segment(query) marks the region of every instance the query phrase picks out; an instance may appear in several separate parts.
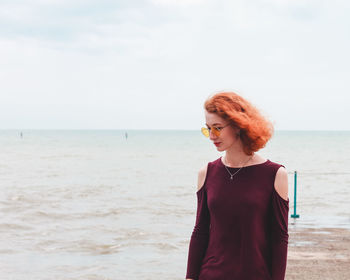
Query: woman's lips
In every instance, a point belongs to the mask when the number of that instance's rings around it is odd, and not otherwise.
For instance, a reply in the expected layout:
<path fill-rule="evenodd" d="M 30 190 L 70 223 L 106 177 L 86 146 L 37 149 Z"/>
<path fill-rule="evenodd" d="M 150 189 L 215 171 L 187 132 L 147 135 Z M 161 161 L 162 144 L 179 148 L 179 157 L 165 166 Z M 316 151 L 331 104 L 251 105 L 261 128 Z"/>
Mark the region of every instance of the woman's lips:
<path fill-rule="evenodd" d="M 219 146 L 221 143 L 222 142 L 214 142 L 214 145 Z"/>

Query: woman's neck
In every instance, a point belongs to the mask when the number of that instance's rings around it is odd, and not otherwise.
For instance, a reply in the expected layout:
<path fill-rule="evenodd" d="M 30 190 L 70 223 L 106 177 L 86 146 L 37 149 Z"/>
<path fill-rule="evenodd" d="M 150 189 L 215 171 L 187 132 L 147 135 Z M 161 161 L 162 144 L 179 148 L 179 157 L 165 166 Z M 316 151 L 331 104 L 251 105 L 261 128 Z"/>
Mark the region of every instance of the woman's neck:
<path fill-rule="evenodd" d="M 245 165 L 252 161 L 254 156 L 255 156 L 255 153 L 251 154 L 253 155 L 248 155 L 242 150 L 240 151 L 236 151 L 234 152 L 230 151 L 226 151 L 224 158 L 224 161 L 226 165 L 231 166 L 235 166 L 233 167 Z"/>

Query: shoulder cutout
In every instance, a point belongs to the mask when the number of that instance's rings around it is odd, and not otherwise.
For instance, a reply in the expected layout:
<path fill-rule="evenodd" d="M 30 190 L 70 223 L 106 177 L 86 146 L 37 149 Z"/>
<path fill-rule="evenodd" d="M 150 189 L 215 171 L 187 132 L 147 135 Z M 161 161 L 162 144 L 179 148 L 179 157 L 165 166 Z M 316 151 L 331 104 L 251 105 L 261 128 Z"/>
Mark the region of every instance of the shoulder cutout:
<path fill-rule="evenodd" d="M 274 184 L 274 187 L 279 196 L 286 201 L 288 201 L 288 174 L 286 170 L 282 165 L 277 171 Z"/>
<path fill-rule="evenodd" d="M 197 191 L 199 191 L 203 186 L 204 185 L 206 176 L 207 170 L 208 165 L 207 165 L 203 167 L 199 170 L 198 175 Z"/>

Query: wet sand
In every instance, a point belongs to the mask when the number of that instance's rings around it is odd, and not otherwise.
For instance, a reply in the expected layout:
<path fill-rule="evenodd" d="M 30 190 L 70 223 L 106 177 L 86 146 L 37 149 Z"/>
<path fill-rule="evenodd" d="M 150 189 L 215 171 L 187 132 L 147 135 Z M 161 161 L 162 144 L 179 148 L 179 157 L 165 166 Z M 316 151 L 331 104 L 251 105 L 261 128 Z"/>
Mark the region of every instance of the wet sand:
<path fill-rule="evenodd" d="M 286 280 L 303 279 L 308 280 L 317 279 L 326 280 L 330 279 L 345 280 L 350 280 L 350 230 L 338 228 L 297 228 L 289 227 L 289 237 L 288 256 L 286 274 Z"/>

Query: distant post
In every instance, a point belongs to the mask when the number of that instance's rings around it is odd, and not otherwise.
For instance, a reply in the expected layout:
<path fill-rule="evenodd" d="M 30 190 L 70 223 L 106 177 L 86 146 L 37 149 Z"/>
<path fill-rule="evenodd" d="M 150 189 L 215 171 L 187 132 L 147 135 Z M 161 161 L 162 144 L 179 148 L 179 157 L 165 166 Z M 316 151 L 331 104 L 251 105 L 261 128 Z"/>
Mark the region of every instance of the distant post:
<path fill-rule="evenodd" d="M 294 174 L 294 214 L 291 215 L 292 218 L 298 218 L 301 216 L 297 214 L 296 213 L 296 206 L 297 202 L 296 204 L 297 190 L 297 171 L 295 171 Z"/>

